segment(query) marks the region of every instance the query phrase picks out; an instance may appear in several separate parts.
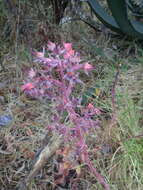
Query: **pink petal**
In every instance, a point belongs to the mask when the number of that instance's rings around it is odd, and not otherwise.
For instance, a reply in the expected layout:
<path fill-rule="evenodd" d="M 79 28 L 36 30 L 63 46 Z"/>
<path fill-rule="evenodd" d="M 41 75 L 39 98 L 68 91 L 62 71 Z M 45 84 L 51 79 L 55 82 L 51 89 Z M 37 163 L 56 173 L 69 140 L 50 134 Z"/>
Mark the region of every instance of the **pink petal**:
<path fill-rule="evenodd" d="M 89 103 L 87 107 L 90 111 L 94 114 L 100 115 L 101 113 L 100 109 L 93 107 L 95 106 L 91 103 Z"/>
<path fill-rule="evenodd" d="M 85 71 L 89 71 L 93 69 L 93 66 L 91 64 L 87 63 L 84 64 L 84 69 Z"/>
<path fill-rule="evenodd" d="M 31 83 L 26 83 L 28 84 L 23 85 L 21 88 L 22 91 L 29 90 L 33 89 L 34 87 L 35 86 Z"/>
<path fill-rule="evenodd" d="M 93 104 L 89 103 L 87 107 L 89 109 L 93 109 L 94 108 Z"/>
<path fill-rule="evenodd" d="M 75 51 L 71 49 L 72 50 L 70 50 L 66 53 L 64 54 L 64 58 L 67 59 L 72 56 L 73 56 Z"/>
<path fill-rule="evenodd" d="M 34 52 L 34 55 L 37 57 L 44 57 L 44 53 L 42 52 Z"/>
<path fill-rule="evenodd" d="M 70 43 L 63 43 L 64 47 L 66 50 L 67 51 L 68 51 L 72 50 L 72 44 Z"/>

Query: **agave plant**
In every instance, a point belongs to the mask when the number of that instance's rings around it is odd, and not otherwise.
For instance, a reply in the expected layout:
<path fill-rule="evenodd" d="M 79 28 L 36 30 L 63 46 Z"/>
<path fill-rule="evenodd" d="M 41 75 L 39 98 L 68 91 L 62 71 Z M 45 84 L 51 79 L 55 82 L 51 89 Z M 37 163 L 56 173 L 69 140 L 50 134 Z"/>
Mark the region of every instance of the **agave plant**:
<path fill-rule="evenodd" d="M 130 0 L 132 3 L 140 7 L 141 8 L 143 8 L 143 0 Z"/>
<path fill-rule="evenodd" d="M 143 10 L 143 0 L 117 0 L 119 1 L 111 0 L 107 0 L 107 4 L 111 12 L 111 15 L 107 13 L 103 7 L 101 5 L 98 0 L 87 0 L 87 1 L 90 6 L 92 10 L 95 14 L 99 20 L 112 30 L 116 32 L 125 34 L 126 35 L 140 39 L 143 39 L 143 24 L 141 20 L 140 19 L 136 19 L 140 16 L 142 19 L 143 15 L 143 13 L 141 16 L 141 10 Z M 135 15 L 133 13 L 134 18 L 131 17 L 129 13 L 129 9 L 131 10 L 130 12 L 133 12 L 140 13 Z"/>
<path fill-rule="evenodd" d="M 131 11 L 136 18 L 142 19 L 143 17 L 143 0 L 128 0 L 127 3 L 128 6 Z"/>

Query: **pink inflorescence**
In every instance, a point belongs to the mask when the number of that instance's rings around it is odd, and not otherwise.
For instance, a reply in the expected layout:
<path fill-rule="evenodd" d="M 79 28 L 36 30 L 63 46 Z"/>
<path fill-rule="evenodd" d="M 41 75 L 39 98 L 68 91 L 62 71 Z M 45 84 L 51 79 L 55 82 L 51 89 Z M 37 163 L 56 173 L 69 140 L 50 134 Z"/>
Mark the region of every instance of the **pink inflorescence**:
<path fill-rule="evenodd" d="M 45 48 L 45 51 L 41 52 L 33 52 L 36 62 L 40 63 L 38 69 L 33 68 L 29 70 L 27 78 L 21 88 L 24 93 L 30 97 L 39 98 L 46 98 L 51 101 L 54 105 L 52 109 L 54 109 L 53 114 L 51 117 L 51 124 L 47 128 L 55 131 L 62 135 L 66 142 L 70 142 L 74 145 L 76 153 L 80 155 L 84 155 L 82 160 L 85 161 L 91 170 L 97 177 L 102 184 L 106 187 L 106 184 L 103 178 L 97 172 L 95 168 L 93 168 L 88 156 L 86 141 L 86 134 L 90 132 L 90 129 L 95 128 L 99 126 L 99 121 L 93 116 L 97 116 L 100 114 L 100 110 L 90 103 L 84 108 L 81 104 L 81 98 L 73 95 L 77 83 L 84 85 L 83 81 L 79 78 L 80 70 L 87 74 L 95 68 L 87 62 L 83 63 L 78 53 L 72 49 L 72 43 L 65 43 L 61 46 L 56 44 L 50 41 Z M 63 121 L 63 115 L 66 115 L 65 119 Z M 106 189 L 109 189 L 107 185 L 107 187 Z"/>
<path fill-rule="evenodd" d="M 81 105 L 81 98 L 75 98 L 72 93 L 77 83 L 83 84 L 79 77 L 79 71 L 83 71 L 86 75 L 87 73 L 95 68 L 90 64 L 88 62 L 82 63 L 79 53 L 75 52 L 72 48 L 72 43 L 63 43 L 63 46 L 59 46 L 52 42 L 49 42 L 46 48 L 48 56 L 45 56 L 45 52 L 34 52 L 35 60 L 41 64 L 38 70 L 31 68 L 28 73 L 27 79 L 21 89 L 29 96 L 36 98 L 48 98 L 52 102 L 56 103 L 55 109 L 56 111 L 54 115 L 52 123 L 48 128 L 50 129 L 56 130 L 64 135 L 69 140 L 78 137 L 83 134 L 80 133 L 86 133 L 89 128 L 98 126 L 98 121 L 90 118 L 94 115 L 100 115 L 100 110 L 94 107 L 94 105 L 90 103 L 85 109 Z M 68 117 L 74 126 L 69 128 L 65 124 L 61 123 L 61 119 L 63 112 L 67 112 Z M 77 107 L 81 109 L 77 113 Z"/>

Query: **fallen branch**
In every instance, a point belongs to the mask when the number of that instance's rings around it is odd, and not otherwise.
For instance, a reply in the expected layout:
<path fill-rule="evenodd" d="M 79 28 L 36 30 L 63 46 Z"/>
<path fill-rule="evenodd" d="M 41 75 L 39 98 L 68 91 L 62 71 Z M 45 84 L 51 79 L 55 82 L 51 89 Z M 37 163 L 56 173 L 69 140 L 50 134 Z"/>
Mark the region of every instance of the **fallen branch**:
<path fill-rule="evenodd" d="M 33 167 L 33 168 L 30 173 L 23 182 L 20 183 L 19 190 L 27 190 L 30 183 L 38 173 L 44 166 L 49 159 L 56 151 L 60 146 L 62 144 L 63 140 L 60 135 L 56 134 L 54 134 L 54 135 L 50 141 L 52 142 L 50 143 L 49 143 L 45 146 L 41 152 L 38 157 L 38 160 L 36 157 L 36 161 Z"/>

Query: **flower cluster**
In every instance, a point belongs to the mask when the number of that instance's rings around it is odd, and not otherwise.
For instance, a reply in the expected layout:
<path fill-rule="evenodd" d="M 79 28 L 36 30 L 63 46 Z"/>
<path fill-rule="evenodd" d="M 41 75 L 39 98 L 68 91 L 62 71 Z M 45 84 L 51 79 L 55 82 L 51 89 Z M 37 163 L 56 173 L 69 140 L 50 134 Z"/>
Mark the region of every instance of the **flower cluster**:
<path fill-rule="evenodd" d="M 80 137 L 80 142 L 82 147 L 84 140 L 83 138 L 84 134 L 92 127 L 97 127 L 99 122 L 92 119 L 91 120 L 91 116 L 100 114 L 100 110 L 96 108 L 90 103 L 84 110 L 81 105 L 81 99 L 73 97 L 72 93 L 74 88 L 75 88 L 77 83 L 84 84 L 79 78 L 79 72 L 81 70 L 87 74 L 95 68 L 87 62 L 83 63 L 78 53 L 73 50 L 71 43 L 63 43 L 63 46 L 59 46 L 52 42 L 49 42 L 46 48 L 47 52 L 35 52 L 33 53 L 35 57 L 35 61 L 41 63 L 41 64 L 38 70 L 34 69 L 33 68 L 29 70 L 27 78 L 24 85 L 22 86 L 22 90 L 29 96 L 37 98 L 47 98 L 56 104 L 55 108 L 56 112 L 54 114 L 51 118 L 52 124 L 47 128 L 50 129 L 55 130 L 62 134 L 66 139 L 71 140 L 74 138 Z M 66 112 L 71 123 L 70 127 L 67 127 L 65 123 L 61 122 L 61 118 L 65 112 Z M 82 108 L 78 111 L 77 113 L 77 108 Z M 47 53 L 47 56 L 44 55 Z"/>
<path fill-rule="evenodd" d="M 80 70 L 87 74 L 95 68 L 87 62 L 83 63 L 80 57 L 79 53 L 75 52 L 72 48 L 72 43 L 65 43 L 61 46 L 56 44 L 50 41 L 45 48 L 44 52 L 33 52 L 35 57 L 35 61 L 39 63 L 38 69 L 33 68 L 29 70 L 27 78 L 24 83 L 21 89 L 26 95 L 37 98 L 46 98 L 51 101 L 55 105 L 53 114 L 51 117 L 51 124 L 47 128 L 55 131 L 62 135 L 65 140 L 65 142 L 69 142 L 73 147 L 75 151 L 84 162 L 86 162 L 90 169 L 96 176 L 101 183 L 107 186 L 104 180 L 92 165 L 90 161 L 88 156 L 88 152 L 86 142 L 86 134 L 90 132 L 90 129 L 95 128 L 99 126 L 99 121 L 93 117 L 100 114 L 100 110 L 90 103 L 85 108 L 81 104 L 81 98 L 75 97 L 73 92 L 76 87 L 77 82 L 81 85 L 85 83 L 79 78 Z"/>

